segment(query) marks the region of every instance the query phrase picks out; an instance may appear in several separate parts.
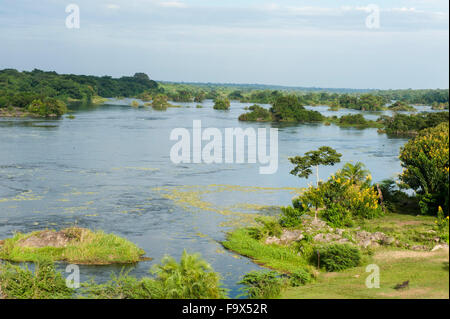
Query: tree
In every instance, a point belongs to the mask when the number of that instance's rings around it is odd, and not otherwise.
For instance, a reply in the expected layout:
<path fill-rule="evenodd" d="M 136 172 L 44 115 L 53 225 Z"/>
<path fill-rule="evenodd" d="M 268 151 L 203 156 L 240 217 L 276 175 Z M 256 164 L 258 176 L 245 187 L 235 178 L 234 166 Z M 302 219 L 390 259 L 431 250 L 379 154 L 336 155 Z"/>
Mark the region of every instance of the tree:
<path fill-rule="evenodd" d="M 364 181 L 367 176 L 369 176 L 370 172 L 364 168 L 365 166 L 363 163 L 359 162 L 355 163 L 357 164 L 347 163 L 345 164 L 341 170 L 340 173 L 341 176 L 347 178 L 353 184 L 358 184 Z"/>
<path fill-rule="evenodd" d="M 342 155 L 332 148 L 327 146 L 321 146 L 318 150 L 306 152 L 304 156 L 297 156 L 289 159 L 291 163 L 295 165 L 294 169 L 289 173 L 295 176 L 302 178 L 308 178 L 313 172 L 311 167 L 316 167 L 316 181 L 317 189 L 319 186 L 319 165 L 332 166 L 339 162 Z M 317 206 L 316 207 L 315 219 L 317 219 Z M 313 201 L 317 202 L 317 198 Z"/>
<path fill-rule="evenodd" d="M 401 149 L 400 158 L 404 169 L 399 179 L 402 181 L 417 193 L 420 201 L 421 210 L 423 214 L 436 214 L 439 206 L 444 207 L 444 211 L 448 214 L 449 184 L 449 126 L 448 121 L 433 128 L 422 130 L 417 137 L 411 140 Z"/>
<path fill-rule="evenodd" d="M 226 98 L 217 98 L 216 100 L 215 98 L 215 103 L 213 108 L 216 110 L 228 110 L 230 107 L 230 101 Z"/>

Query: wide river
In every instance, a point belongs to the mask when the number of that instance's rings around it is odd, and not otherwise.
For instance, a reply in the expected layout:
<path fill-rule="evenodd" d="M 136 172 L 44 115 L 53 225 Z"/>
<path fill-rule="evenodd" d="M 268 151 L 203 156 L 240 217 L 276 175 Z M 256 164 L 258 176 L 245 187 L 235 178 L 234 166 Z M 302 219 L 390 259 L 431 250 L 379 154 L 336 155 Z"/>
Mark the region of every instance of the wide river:
<path fill-rule="evenodd" d="M 402 170 L 398 159 L 399 149 L 408 140 L 401 138 L 390 138 L 374 129 L 356 129 L 318 124 L 279 126 L 279 169 L 274 175 L 259 175 L 258 164 L 172 164 L 169 151 L 175 142 L 169 139 L 173 128 L 191 128 L 194 120 L 202 120 L 202 127 L 215 127 L 221 130 L 237 127 L 270 128 L 270 123 L 241 123 L 237 119 L 250 104 L 232 103 L 230 111 L 217 111 L 212 109 L 213 101 L 205 101 L 202 108 L 196 108 L 197 103 L 175 103 L 183 106 L 162 112 L 146 108 L 129 108 L 130 100 L 113 100 L 99 107 L 86 107 L 72 106 L 74 119 L 65 118 L 60 120 L 0 119 L 0 238 L 10 237 L 14 232 L 27 232 L 48 228 L 59 228 L 74 225 L 111 232 L 127 238 L 142 247 L 153 260 L 140 262 L 132 272 L 137 276 L 146 276 L 150 267 L 166 254 L 179 258 L 183 250 L 200 253 L 222 275 L 224 283 L 233 298 L 239 294 L 237 283 L 244 273 L 260 268 L 249 260 L 224 250 L 220 244 L 229 228 L 246 223 L 248 214 L 264 211 L 264 206 L 289 205 L 297 188 L 306 186 L 309 182 L 290 175 L 291 165 L 288 158 L 325 145 L 331 146 L 343 154 L 342 162 L 362 161 L 371 172 L 375 182 L 394 177 Z M 120 271 L 120 266 L 81 266 L 82 281 L 94 276 L 99 282 L 108 279 L 112 271 Z M 339 115 L 358 112 L 346 110 L 330 113 L 325 106 L 313 108 L 327 115 Z M 334 167 L 320 169 L 320 177 L 324 179 L 341 167 L 342 163 Z M 377 118 L 381 113 L 366 113 L 367 118 Z"/>

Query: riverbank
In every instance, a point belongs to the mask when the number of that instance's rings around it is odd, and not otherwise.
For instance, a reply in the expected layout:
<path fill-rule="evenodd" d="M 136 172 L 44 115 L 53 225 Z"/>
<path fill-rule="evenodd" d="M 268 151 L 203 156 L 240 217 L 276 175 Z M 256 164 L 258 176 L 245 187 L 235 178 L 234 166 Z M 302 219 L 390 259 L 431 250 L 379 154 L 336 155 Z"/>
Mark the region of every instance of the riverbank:
<path fill-rule="evenodd" d="M 292 228 L 280 228 L 274 222 L 264 221 L 261 226 L 237 229 L 229 233 L 227 239 L 223 244 L 225 248 L 238 254 L 249 258 L 258 265 L 288 276 L 301 272 L 309 272 L 314 281 L 295 287 L 289 286 L 282 290 L 280 297 L 289 299 L 308 298 L 317 299 L 344 298 L 449 298 L 448 271 L 449 256 L 448 243 L 440 238 L 432 217 L 389 213 L 386 216 L 370 220 L 359 220 L 353 227 L 333 228 L 320 220 L 315 221 L 311 215 L 302 216 L 302 225 Z M 335 261 L 334 267 L 350 256 L 345 252 L 349 244 L 361 252 L 361 260 L 356 267 L 343 267 L 341 271 L 330 270 L 323 251 L 336 245 L 342 249 L 338 254 L 344 254 Z M 370 290 L 366 286 L 366 280 L 372 270 L 366 271 L 367 267 L 374 264 L 380 269 L 380 288 Z M 408 289 L 398 290 L 395 286 L 409 280 Z M 322 251 L 318 260 L 317 251 Z M 266 234 L 262 236 L 254 234 Z"/>
<path fill-rule="evenodd" d="M 39 117 L 37 115 L 30 112 L 23 108 L 14 107 L 10 107 L 8 108 L 0 108 L 0 118 L 22 118 L 31 117 L 35 118 Z"/>

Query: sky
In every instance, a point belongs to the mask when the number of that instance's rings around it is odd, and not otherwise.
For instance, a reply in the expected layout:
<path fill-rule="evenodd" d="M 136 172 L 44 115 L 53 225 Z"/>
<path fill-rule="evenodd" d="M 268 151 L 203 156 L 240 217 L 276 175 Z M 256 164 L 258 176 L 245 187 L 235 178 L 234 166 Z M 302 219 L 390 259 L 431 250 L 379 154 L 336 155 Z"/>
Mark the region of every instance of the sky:
<path fill-rule="evenodd" d="M 161 81 L 270 84 L 291 86 L 364 89 L 449 88 L 449 5 L 447 0 L 373 0 L 369 1 L 313 0 L 123 0 L 0 0 L 0 69 L 11 68 L 30 71 L 34 69 L 78 74 L 122 76 L 144 71 L 153 79 Z M 80 28 L 67 28 L 66 20 L 73 12 L 65 12 L 68 4 L 77 4 L 80 15 Z"/>

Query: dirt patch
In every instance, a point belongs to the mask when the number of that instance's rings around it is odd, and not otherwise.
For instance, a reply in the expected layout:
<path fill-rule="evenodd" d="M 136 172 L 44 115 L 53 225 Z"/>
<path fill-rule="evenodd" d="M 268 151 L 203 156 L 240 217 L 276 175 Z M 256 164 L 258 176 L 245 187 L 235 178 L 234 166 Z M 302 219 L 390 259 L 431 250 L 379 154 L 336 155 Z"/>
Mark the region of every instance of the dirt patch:
<path fill-rule="evenodd" d="M 33 235 L 21 240 L 16 244 L 20 247 L 38 248 L 45 247 L 66 247 L 69 243 L 82 241 L 84 236 L 88 231 L 87 229 L 79 228 L 71 228 L 58 231 L 47 230 L 39 232 Z"/>
<path fill-rule="evenodd" d="M 0 240 L 0 246 L 4 245 L 4 240 Z"/>
<path fill-rule="evenodd" d="M 419 225 L 423 224 L 423 221 L 399 221 L 395 223 L 400 226 L 415 225 Z"/>
<path fill-rule="evenodd" d="M 443 256 L 445 255 L 447 260 L 448 260 L 449 252 L 448 248 L 432 252 L 426 251 L 413 251 L 409 250 L 401 251 L 386 251 L 380 252 L 376 254 L 375 259 L 382 260 L 390 260 L 410 258 L 428 258 L 436 256 Z"/>

